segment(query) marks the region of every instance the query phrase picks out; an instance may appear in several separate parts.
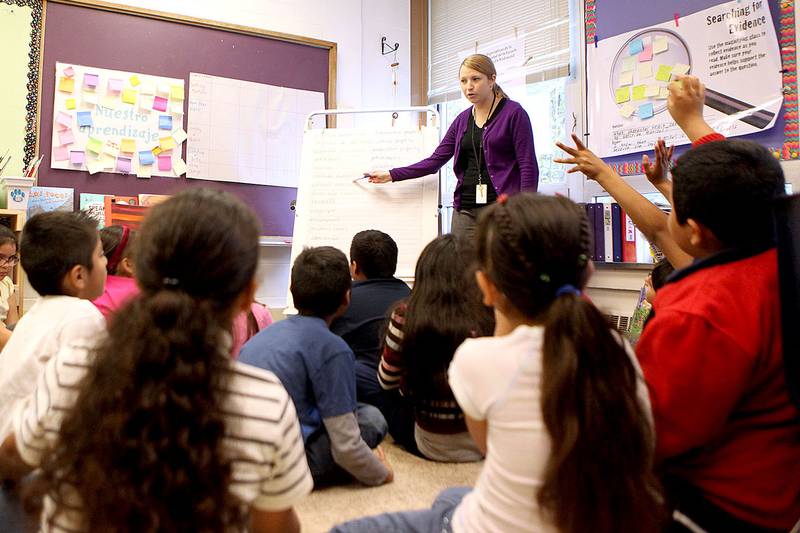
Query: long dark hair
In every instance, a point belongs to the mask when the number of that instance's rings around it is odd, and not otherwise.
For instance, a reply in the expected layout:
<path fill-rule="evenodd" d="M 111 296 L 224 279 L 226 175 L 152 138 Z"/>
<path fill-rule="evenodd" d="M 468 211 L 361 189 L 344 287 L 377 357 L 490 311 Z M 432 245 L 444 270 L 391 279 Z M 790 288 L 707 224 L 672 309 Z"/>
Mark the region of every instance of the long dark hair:
<path fill-rule="evenodd" d="M 142 293 L 121 311 L 126 319 L 111 322 L 108 339 L 97 349 L 93 366 L 82 383 L 75 407 L 65 416 L 59 432 L 58 445 L 46 457 L 42 468 L 57 509 L 62 513 L 71 506 L 64 496 L 74 489 L 80 497 L 88 531 L 131 532 L 180 531 L 221 531 L 243 527 L 244 519 L 240 504 L 228 492 L 232 472 L 223 452 L 224 421 L 220 410 L 227 373 L 228 348 L 223 340 L 230 329 L 235 303 L 253 280 L 257 262 L 259 225 L 251 211 L 230 195 L 200 188 L 183 192 L 152 208 L 141 228 L 136 257 L 136 275 Z"/>
<path fill-rule="evenodd" d="M 406 384 L 412 392 L 423 394 L 440 389 L 441 381 L 446 382 L 446 372 L 455 351 L 466 338 L 491 335 L 494 325 L 493 313 L 481 303 L 480 295 L 474 276 L 474 251 L 465 241 L 450 234 L 433 239 L 423 250 L 416 264 L 414 285 L 407 302 L 403 332 L 402 348 L 407 365 Z"/>
<path fill-rule="evenodd" d="M 481 269 L 517 311 L 527 318 L 544 325 L 543 366 L 541 405 L 544 421 L 552 443 L 543 483 L 536 497 L 539 505 L 563 533 L 619 533 L 658 530 L 661 513 L 658 483 L 653 472 L 653 437 L 648 416 L 637 397 L 637 373 L 631 360 L 605 318 L 592 304 L 567 286 L 583 287 L 589 274 L 588 260 L 592 246 L 588 222 L 582 210 L 568 199 L 523 193 L 486 209 L 479 222 L 478 239 L 478 259 Z M 566 288 L 563 295 L 557 296 L 556 291 Z"/>

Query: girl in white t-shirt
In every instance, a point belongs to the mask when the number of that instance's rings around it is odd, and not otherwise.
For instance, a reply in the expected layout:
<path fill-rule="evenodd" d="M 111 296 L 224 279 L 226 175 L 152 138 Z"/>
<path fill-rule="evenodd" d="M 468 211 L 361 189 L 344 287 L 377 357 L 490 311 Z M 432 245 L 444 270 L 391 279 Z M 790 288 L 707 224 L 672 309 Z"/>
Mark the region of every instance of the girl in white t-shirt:
<path fill-rule="evenodd" d="M 449 489 L 440 494 L 430 510 L 382 515 L 344 524 L 332 530 L 339 532 L 393 531 L 446 532 L 526 531 L 574 533 L 621 533 L 659 530 L 663 514 L 658 484 L 652 469 L 653 436 L 647 394 L 636 360 L 598 310 L 581 293 L 592 271 L 589 258 L 592 245 L 588 222 L 582 210 L 568 199 L 523 193 L 509 199 L 503 196 L 480 217 L 477 239 L 479 266 L 477 278 L 486 305 L 494 308 L 496 320 L 495 336 L 466 340 L 457 351 L 449 370 L 449 384 L 466 417 L 468 427 L 479 448 L 486 452 L 486 462 L 474 489 Z"/>

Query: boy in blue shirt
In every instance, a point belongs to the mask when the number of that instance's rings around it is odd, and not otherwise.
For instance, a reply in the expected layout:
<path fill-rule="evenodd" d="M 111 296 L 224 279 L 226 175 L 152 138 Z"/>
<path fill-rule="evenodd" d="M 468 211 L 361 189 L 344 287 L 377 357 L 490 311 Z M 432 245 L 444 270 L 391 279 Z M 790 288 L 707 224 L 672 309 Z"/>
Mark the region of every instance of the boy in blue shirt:
<path fill-rule="evenodd" d="M 376 407 L 356 403 L 355 356 L 345 341 L 329 330 L 331 322 L 345 311 L 349 305 L 351 281 L 347 257 L 340 251 L 329 246 L 305 249 L 295 260 L 291 273 L 291 294 L 299 314 L 276 323 L 258 333 L 242 349 L 239 361 L 269 370 L 276 374 L 292 398 L 300 421 L 308 463 L 316 485 L 339 482 L 345 472 L 366 485 L 378 485 L 393 481 L 393 471 L 378 445 L 387 433 L 386 421 Z"/>

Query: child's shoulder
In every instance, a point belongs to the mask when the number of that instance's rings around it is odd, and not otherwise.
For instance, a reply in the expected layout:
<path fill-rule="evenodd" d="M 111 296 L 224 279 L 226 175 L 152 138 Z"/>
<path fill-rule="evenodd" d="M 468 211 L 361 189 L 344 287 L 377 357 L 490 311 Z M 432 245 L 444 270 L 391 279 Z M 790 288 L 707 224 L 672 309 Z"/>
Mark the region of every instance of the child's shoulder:
<path fill-rule="evenodd" d="M 487 357 L 496 362 L 506 359 L 516 361 L 521 350 L 526 353 L 540 349 L 544 331 L 542 327 L 520 325 L 507 335 L 473 338 L 465 340 L 456 352 L 456 356 L 466 364 L 473 362 L 485 363 Z"/>

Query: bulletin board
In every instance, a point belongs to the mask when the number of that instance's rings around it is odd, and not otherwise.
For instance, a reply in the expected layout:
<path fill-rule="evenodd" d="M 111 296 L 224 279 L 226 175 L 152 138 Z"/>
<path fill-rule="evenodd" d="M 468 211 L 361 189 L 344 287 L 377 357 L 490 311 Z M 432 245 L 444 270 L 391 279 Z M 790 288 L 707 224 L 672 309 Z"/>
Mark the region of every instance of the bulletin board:
<path fill-rule="evenodd" d="M 174 194 L 187 187 L 209 187 L 233 193 L 251 207 L 261 219 L 263 235 L 292 235 L 294 214 L 290 207 L 296 198 L 297 188 L 216 182 L 169 177 L 138 178 L 134 175 L 122 175 L 102 172 L 95 174 L 50 168 L 51 145 L 53 136 L 53 97 L 56 80 L 56 63 L 86 65 L 121 71 L 143 72 L 153 76 L 182 79 L 189 90 L 189 73 L 199 73 L 278 86 L 324 93 L 327 108 L 335 101 L 336 44 L 330 42 L 100 2 L 61 0 L 46 1 L 42 66 L 39 150 L 45 156 L 39 174 L 39 186 L 74 187 L 76 196 L 82 193 L 99 193 L 133 197 L 141 193 Z M 183 144 L 182 153 L 185 162 L 187 146 Z"/>
<path fill-rule="evenodd" d="M 707 88 L 704 116 L 711 125 L 726 135 L 758 142 L 782 160 L 797 159 L 799 153 L 794 0 L 669 0 L 662 2 L 643 2 L 636 0 L 585 0 L 588 138 L 589 146 L 622 175 L 642 174 L 641 156 L 651 151 L 655 140 L 659 136 L 677 145 L 677 154 L 688 148 L 688 141 L 668 116 L 664 88 L 670 80 L 670 70 L 681 73 L 690 67 L 689 73 L 700 77 Z"/>

